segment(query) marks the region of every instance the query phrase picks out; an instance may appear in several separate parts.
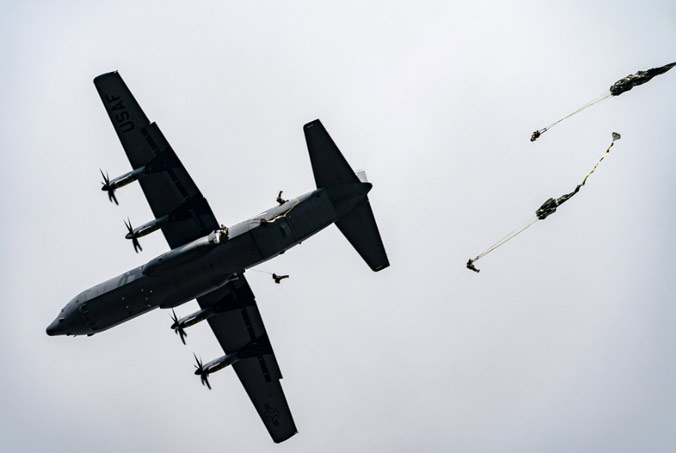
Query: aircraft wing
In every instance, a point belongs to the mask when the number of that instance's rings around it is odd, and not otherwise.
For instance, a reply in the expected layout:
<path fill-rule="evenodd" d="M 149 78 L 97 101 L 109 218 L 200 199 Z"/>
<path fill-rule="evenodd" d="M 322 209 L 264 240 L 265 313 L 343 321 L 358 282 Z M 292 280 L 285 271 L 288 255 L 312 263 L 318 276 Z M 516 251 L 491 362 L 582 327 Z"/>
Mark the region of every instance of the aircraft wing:
<path fill-rule="evenodd" d="M 278 444 L 294 435 L 297 431 L 280 382 L 282 376 L 273 352 L 253 294 L 244 276 L 240 275 L 238 279 L 207 295 L 197 298 L 199 305 L 203 308 L 218 305 L 218 315 L 208 318 L 208 322 L 226 354 L 234 353 L 254 340 L 264 346 L 257 349 L 261 355 L 241 359 L 233 365 L 235 371 L 272 438 Z"/>
<path fill-rule="evenodd" d="M 156 219 L 167 216 L 168 220 L 162 224 L 161 229 L 169 245 L 172 249 L 208 234 L 218 228 L 218 223 L 205 199 L 155 123 L 150 122 L 117 71 L 95 77 L 94 83 L 130 162 L 134 170 L 145 167 L 145 172 L 138 180 Z"/>

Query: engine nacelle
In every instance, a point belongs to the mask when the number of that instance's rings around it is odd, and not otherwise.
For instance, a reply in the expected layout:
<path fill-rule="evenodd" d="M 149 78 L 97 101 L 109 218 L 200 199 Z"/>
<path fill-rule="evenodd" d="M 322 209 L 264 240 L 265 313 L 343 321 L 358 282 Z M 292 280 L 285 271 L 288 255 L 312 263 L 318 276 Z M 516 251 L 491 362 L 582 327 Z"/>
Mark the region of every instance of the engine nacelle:
<path fill-rule="evenodd" d="M 224 368 L 240 361 L 243 357 L 240 356 L 239 352 L 235 352 L 233 353 L 227 354 L 217 359 L 213 360 L 202 366 L 202 373 L 208 375 L 220 370 Z M 196 370 L 195 374 L 199 375 L 198 370 Z"/>
<path fill-rule="evenodd" d="M 211 387 L 208 381 L 208 376 L 213 373 L 230 365 L 232 365 L 243 359 L 251 357 L 256 357 L 265 354 L 272 354 L 272 349 L 267 334 L 259 337 L 249 342 L 237 351 L 232 353 L 228 353 L 221 357 L 203 365 L 199 359 L 195 356 L 197 363 L 194 374 L 200 376 L 203 385 L 206 385 L 210 390 Z"/>
<path fill-rule="evenodd" d="M 133 228 L 130 220 L 126 220 L 124 223 L 127 228 L 128 232 L 125 236 L 126 239 L 132 240 L 135 252 L 142 251 L 138 238 L 145 236 L 155 231 L 169 221 L 169 216 L 166 215 L 149 222 L 137 228 Z"/>
<path fill-rule="evenodd" d="M 146 167 L 142 166 L 110 181 L 110 185 L 115 189 L 122 187 L 131 183 L 139 179 L 146 171 Z"/>
<path fill-rule="evenodd" d="M 211 307 L 204 308 L 196 312 L 181 318 L 175 320 L 171 327 L 174 331 L 179 331 L 196 324 L 207 319 L 214 314 L 214 310 L 213 306 Z"/>
<path fill-rule="evenodd" d="M 107 192 L 111 202 L 115 202 L 115 204 L 119 204 L 115 195 L 115 190 L 137 180 L 147 172 L 146 166 L 142 166 L 116 178 L 110 179 L 107 174 L 103 174 L 102 170 L 100 170 L 103 180 L 101 190 Z"/>
<path fill-rule="evenodd" d="M 146 223 L 139 227 L 132 229 L 127 234 L 125 237 L 127 239 L 139 238 L 147 235 L 157 230 L 169 221 L 169 217 L 166 215 L 159 218 Z"/>
<path fill-rule="evenodd" d="M 230 303 L 230 300 L 224 299 L 214 304 L 201 309 L 196 312 L 179 319 L 172 307 L 172 322 L 171 328 L 180 338 L 184 345 L 186 343 L 185 339 L 187 335 L 185 328 L 192 326 L 211 317 L 232 309 L 239 308 L 237 305 Z M 223 284 L 239 279 L 239 274 L 233 274 L 227 278 Z M 167 307 L 160 305 L 161 308 L 167 308 Z"/>

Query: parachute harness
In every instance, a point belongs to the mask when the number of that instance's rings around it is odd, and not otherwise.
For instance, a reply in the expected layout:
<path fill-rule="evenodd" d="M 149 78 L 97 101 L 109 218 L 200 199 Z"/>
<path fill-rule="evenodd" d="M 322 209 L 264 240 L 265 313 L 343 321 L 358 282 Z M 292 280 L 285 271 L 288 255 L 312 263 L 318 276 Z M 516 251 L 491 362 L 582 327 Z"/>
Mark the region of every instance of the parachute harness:
<path fill-rule="evenodd" d="M 557 208 L 573 196 L 585 185 L 587 180 L 595 171 L 599 165 L 610 152 L 610 150 L 613 146 L 615 141 L 621 138 L 620 134 L 613 132 L 611 143 L 591 171 L 588 172 L 581 183 L 577 185 L 573 191 L 558 198 L 550 198 L 543 203 L 533 216 L 528 219 L 521 225 L 484 251 L 472 259 L 469 259 L 466 265 L 467 268 L 478 273 L 480 270 L 475 267 L 474 263 L 486 255 L 512 239 L 527 229 L 539 220 L 543 220 L 556 211 Z"/>

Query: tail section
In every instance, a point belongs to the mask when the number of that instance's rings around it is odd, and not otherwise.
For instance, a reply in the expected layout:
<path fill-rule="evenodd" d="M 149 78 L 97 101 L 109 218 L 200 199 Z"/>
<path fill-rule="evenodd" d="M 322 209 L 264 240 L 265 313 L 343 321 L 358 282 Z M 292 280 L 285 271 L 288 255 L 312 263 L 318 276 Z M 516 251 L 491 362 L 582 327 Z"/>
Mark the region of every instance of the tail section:
<path fill-rule="evenodd" d="M 370 190 L 370 184 L 364 184 L 365 175 L 362 171 L 358 177 L 343 156 L 319 120 L 304 125 L 304 131 L 317 188 L 328 188 L 348 185 L 367 186 L 366 191 Z M 367 195 L 364 194 L 359 202 L 340 218 L 336 223 L 339 229 L 373 271 L 379 271 L 390 266 Z"/>

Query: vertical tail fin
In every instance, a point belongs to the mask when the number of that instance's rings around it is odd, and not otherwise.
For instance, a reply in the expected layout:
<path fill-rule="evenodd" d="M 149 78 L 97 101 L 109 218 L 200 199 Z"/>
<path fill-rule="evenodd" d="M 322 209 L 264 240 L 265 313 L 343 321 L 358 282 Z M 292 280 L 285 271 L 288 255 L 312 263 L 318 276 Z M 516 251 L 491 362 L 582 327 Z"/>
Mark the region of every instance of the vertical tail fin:
<path fill-rule="evenodd" d="M 321 188 L 341 184 L 357 183 L 360 182 L 358 178 L 335 144 L 330 136 L 320 121 L 316 120 L 309 123 L 304 126 L 304 131 L 317 188 Z"/>
<path fill-rule="evenodd" d="M 315 120 L 303 126 L 317 188 L 348 184 L 358 184 L 362 182 L 352 169 L 319 120 Z M 389 261 L 367 196 L 364 196 L 364 200 L 336 221 L 336 225 L 351 244 L 373 271 L 379 271 L 389 266 Z"/>

